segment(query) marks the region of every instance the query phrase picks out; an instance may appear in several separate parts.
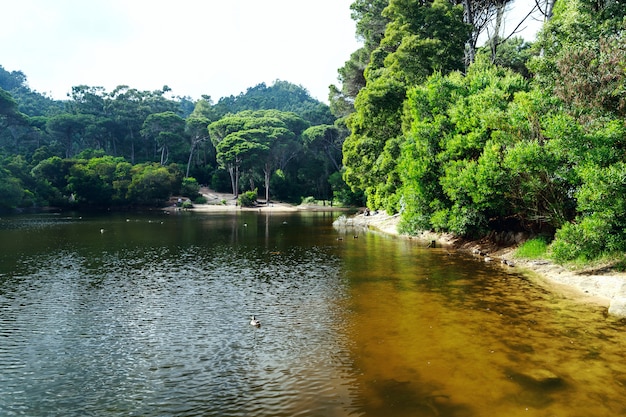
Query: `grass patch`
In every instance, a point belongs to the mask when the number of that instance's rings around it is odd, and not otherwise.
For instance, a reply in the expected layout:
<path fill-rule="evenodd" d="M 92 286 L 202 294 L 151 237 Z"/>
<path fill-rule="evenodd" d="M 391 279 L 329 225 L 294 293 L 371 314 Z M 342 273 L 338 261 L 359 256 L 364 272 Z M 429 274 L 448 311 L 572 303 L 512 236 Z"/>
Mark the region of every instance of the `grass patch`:
<path fill-rule="evenodd" d="M 526 241 L 516 250 L 514 255 L 516 258 L 531 259 L 545 258 L 547 255 L 548 245 L 545 239 L 546 238 L 538 237 Z"/>

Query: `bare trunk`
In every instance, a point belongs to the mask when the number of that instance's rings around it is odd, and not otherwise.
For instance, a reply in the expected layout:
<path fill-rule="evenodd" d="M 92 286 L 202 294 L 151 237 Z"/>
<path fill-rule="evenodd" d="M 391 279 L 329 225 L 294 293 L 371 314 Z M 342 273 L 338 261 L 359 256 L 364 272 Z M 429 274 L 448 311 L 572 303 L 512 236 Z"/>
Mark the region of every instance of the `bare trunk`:
<path fill-rule="evenodd" d="M 169 154 L 168 149 L 165 145 L 161 149 L 161 153 L 160 162 L 163 167 L 167 162 L 169 158 Z"/>
<path fill-rule="evenodd" d="M 129 126 L 129 130 L 131 141 L 131 164 L 134 165 L 135 163 L 135 147 L 134 135 L 131 128 Z"/>
<path fill-rule="evenodd" d="M 493 35 L 489 42 L 491 50 L 491 60 L 493 64 L 496 61 L 497 49 L 500 44 L 500 35 L 505 6 L 506 2 L 501 0 L 496 6 L 497 8 Z"/>
<path fill-rule="evenodd" d="M 194 152 L 196 145 L 197 142 L 195 140 L 192 144 L 189 156 L 188 161 L 186 172 L 186 176 L 184 177 L 188 178 L 189 176 L 190 167 Z"/>
<path fill-rule="evenodd" d="M 333 156 L 331 151 L 329 148 L 325 148 L 325 152 L 335 169 L 337 171 L 341 171 L 341 167 L 340 166 Z"/>
<path fill-rule="evenodd" d="M 470 34 L 470 38 L 467 42 L 466 47 L 466 51 L 465 64 L 467 68 L 474 60 L 475 58 L 477 40 L 478 36 L 478 30 L 475 26 L 474 19 L 474 14 L 471 1 L 469 0 L 463 0 L 464 13 L 464 17 L 465 23 L 471 25 L 472 29 L 472 33 Z"/>
<path fill-rule="evenodd" d="M 269 199 L 270 191 L 269 193 L 270 185 L 271 171 L 270 167 L 266 164 L 264 168 L 265 197 L 266 205 L 269 205 Z"/>
<path fill-rule="evenodd" d="M 552 17 L 553 13 L 553 9 L 556 2 L 556 0 L 546 0 L 545 11 L 544 10 L 545 21 L 549 21 Z"/>
<path fill-rule="evenodd" d="M 235 188 L 233 191 L 234 196 L 235 194 L 235 198 L 239 197 L 239 164 L 235 164 Z"/>
<path fill-rule="evenodd" d="M 232 194 L 233 194 L 236 198 L 238 194 L 237 191 L 237 186 L 238 188 L 237 179 L 236 180 L 237 173 L 235 167 L 235 165 L 231 165 L 229 164 L 227 168 L 231 181 Z"/>

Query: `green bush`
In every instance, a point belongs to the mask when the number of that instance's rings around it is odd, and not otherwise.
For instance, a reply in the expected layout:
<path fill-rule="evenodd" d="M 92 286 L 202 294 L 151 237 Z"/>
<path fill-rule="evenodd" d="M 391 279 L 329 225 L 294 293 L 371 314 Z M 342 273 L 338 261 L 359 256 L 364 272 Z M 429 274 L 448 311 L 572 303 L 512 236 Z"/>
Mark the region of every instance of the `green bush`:
<path fill-rule="evenodd" d="M 182 208 L 184 209 L 188 209 L 193 207 L 193 203 L 191 201 L 187 200 L 185 200 L 182 204 Z"/>
<path fill-rule="evenodd" d="M 552 255 L 554 260 L 561 263 L 577 259 L 582 260 L 590 260 L 598 258 L 606 254 L 614 252 L 620 249 L 620 237 L 612 232 L 610 222 L 597 215 L 591 215 L 582 219 L 579 223 L 566 223 L 556 234 L 555 240 L 552 246 Z"/>
<path fill-rule="evenodd" d="M 206 204 L 208 200 L 207 199 L 207 198 L 203 196 L 199 196 L 201 197 L 197 197 L 194 201 L 194 204 Z"/>
<path fill-rule="evenodd" d="M 243 207 L 252 207 L 256 205 L 256 204 L 258 192 L 256 189 L 253 191 L 249 191 L 245 192 L 239 196 L 238 201 L 239 205 Z"/>
<path fill-rule="evenodd" d="M 186 177 L 182 181 L 180 192 L 181 195 L 194 199 L 199 196 L 200 186 L 195 178 L 191 177 Z"/>

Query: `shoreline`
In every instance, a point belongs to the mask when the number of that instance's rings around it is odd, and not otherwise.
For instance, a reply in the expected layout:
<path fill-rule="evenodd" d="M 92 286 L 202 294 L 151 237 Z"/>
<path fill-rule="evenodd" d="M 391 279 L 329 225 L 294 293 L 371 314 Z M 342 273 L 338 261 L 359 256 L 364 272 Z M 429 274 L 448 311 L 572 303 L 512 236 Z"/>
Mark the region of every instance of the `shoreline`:
<path fill-rule="evenodd" d="M 339 211 L 348 212 L 351 210 L 340 207 L 336 207 L 313 205 L 299 205 L 297 206 L 285 203 L 275 202 L 271 202 L 268 206 L 264 203 L 253 207 L 242 207 L 234 204 L 201 204 L 195 205 L 191 208 L 187 208 L 183 210 L 199 212 L 236 212 L 240 211 L 259 212 L 270 212 L 283 213 L 303 211 Z M 179 210 L 179 207 L 167 207 L 166 210 Z"/>
<path fill-rule="evenodd" d="M 498 248 L 492 251 L 485 249 L 481 242 L 463 240 L 448 234 L 440 234 L 429 232 L 425 232 L 417 236 L 402 235 L 398 231 L 399 215 L 388 215 L 384 213 L 366 215 L 360 214 L 356 215 L 346 220 L 347 225 L 372 229 L 401 238 L 422 240 L 425 244 L 433 242 L 442 247 L 460 251 L 465 251 L 482 255 L 485 261 L 500 262 L 506 269 L 512 266 L 521 272 L 552 292 L 558 293 L 577 302 L 588 303 L 602 306 L 608 308 L 608 314 L 619 317 L 626 317 L 626 273 L 589 273 L 573 271 L 567 269 L 546 259 L 532 260 L 514 259 L 513 255 L 518 244 Z"/>
<path fill-rule="evenodd" d="M 484 261 L 499 262 L 506 268 L 514 268 L 548 290 L 579 302 L 599 305 L 606 308 L 609 315 L 626 318 L 626 273 L 593 273 L 573 271 L 545 259 L 527 260 L 514 258 L 514 251 L 524 238 L 517 236 L 511 244 L 494 246 L 493 242 L 481 241 L 468 241 L 449 234 L 434 233 L 426 231 L 417 236 L 401 235 L 397 229 L 400 218 L 399 214 L 389 215 L 383 212 L 373 213 L 367 216 L 362 214 L 347 215 L 353 210 L 344 208 L 309 204 L 296 206 L 291 204 L 270 201 L 269 206 L 264 203 L 256 207 L 239 207 L 231 194 L 217 193 L 207 188 L 202 188 L 201 193 L 207 200 L 207 204 L 196 205 L 192 208 L 186 210 L 201 212 L 231 212 L 244 211 L 267 212 L 330 211 L 346 211 L 346 217 L 342 216 L 345 226 L 362 227 L 375 230 L 398 238 L 415 239 L 427 245 L 432 242 L 441 247 L 472 253 L 484 257 Z"/>

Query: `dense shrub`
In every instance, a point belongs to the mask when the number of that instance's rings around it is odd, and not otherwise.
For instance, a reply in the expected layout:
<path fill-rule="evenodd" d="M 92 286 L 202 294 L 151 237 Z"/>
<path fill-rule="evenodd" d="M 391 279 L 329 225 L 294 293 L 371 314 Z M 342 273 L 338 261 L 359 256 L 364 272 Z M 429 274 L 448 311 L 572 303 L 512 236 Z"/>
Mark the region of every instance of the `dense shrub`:
<path fill-rule="evenodd" d="M 199 193 L 200 186 L 195 178 L 191 177 L 187 177 L 182 180 L 180 194 L 194 200 L 201 195 Z"/>
<path fill-rule="evenodd" d="M 253 191 L 249 191 L 245 192 L 239 196 L 238 201 L 239 205 L 243 207 L 253 207 L 255 206 L 257 201 L 258 192 L 256 189 Z"/>

